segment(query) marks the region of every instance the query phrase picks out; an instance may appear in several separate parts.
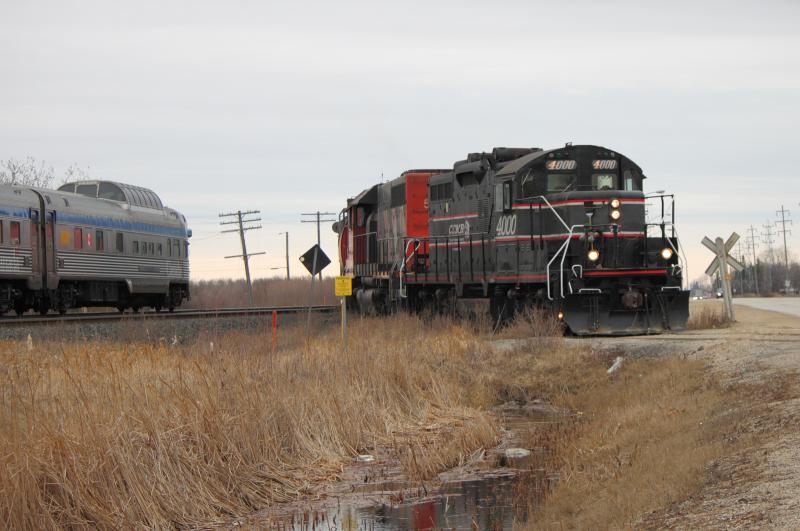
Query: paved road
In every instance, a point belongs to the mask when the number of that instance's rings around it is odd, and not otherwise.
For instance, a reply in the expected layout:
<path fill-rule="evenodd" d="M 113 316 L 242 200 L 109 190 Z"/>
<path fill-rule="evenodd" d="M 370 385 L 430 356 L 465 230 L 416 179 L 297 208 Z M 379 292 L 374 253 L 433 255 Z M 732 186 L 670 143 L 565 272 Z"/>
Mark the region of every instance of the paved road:
<path fill-rule="evenodd" d="M 800 317 L 800 297 L 775 297 L 773 298 L 734 298 L 734 304 L 747 306 L 759 309 L 775 311 L 795 316 Z"/>

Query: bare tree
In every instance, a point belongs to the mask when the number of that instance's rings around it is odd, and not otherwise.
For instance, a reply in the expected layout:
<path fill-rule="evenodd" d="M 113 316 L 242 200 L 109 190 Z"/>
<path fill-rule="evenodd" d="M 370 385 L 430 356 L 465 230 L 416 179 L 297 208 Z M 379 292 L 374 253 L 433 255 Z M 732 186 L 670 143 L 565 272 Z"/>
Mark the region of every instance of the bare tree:
<path fill-rule="evenodd" d="M 45 188 L 51 185 L 55 177 L 53 167 L 47 164 L 43 161 L 38 161 L 32 157 L 28 157 L 24 160 L 20 160 L 11 158 L 5 161 L 0 161 L 0 183 L 5 184 L 11 184 L 24 185 Z"/>
<path fill-rule="evenodd" d="M 59 184 L 61 185 L 72 182 L 91 180 L 88 166 L 85 168 L 80 167 L 77 163 L 73 163 L 65 170 L 64 175 Z"/>
<path fill-rule="evenodd" d="M 52 166 L 47 164 L 43 161 L 38 161 L 32 157 L 28 157 L 24 160 L 10 158 L 0 162 L 0 184 L 12 184 L 44 188 L 48 188 L 55 184 L 56 178 L 55 172 Z M 83 181 L 91 179 L 88 166 L 84 168 L 73 162 L 65 171 L 58 184 L 60 185 L 69 182 Z"/>

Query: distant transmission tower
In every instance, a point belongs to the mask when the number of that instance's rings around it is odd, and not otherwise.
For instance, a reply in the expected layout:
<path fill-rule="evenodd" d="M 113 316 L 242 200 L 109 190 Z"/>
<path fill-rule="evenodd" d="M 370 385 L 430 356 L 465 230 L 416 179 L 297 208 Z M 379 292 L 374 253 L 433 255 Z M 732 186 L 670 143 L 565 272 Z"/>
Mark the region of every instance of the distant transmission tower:
<path fill-rule="evenodd" d="M 774 242 L 774 234 L 772 225 L 768 219 L 766 224 L 762 226 L 763 230 L 762 235 L 762 242 L 766 245 L 768 262 L 767 268 L 768 272 L 768 278 L 769 282 L 767 291 L 771 293 L 773 285 L 773 275 L 772 271 L 774 262 L 774 252 L 772 246 Z"/>
<path fill-rule="evenodd" d="M 757 243 L 756 240 L 756 229 L 751 225 L 749 229 L 750 234 L 746 239 L 746 244 L 747 248 L 750 252 L 753 260 L 755 292 L 759 295 L 758 276 L 758 272 L 756 252 Z"/>
<path fill-rule="evenodd" d="M 249 253 L 248 255 L 245 238 L 245 232 L 249 230 L 254 230 L 262 228 L 261 225 L 253 226 L 248 224 L 255 223 L 262 220 L 261 218 L 249 219 L 245 217 L 248 216 L 260 214 L 260 210 L 250 210 L 219 214 L 219 218 L 225 218 L 234 217 L 237 219 L 230 221 L 221 221 L 219 225 L 238 225 L 238 228 L 220 231 L 224 233 L 238 232 L 240 236 L 242 254 L 238 255 L 225 256 L 226 259 L 241 257 L 243 260 L 248 290 L 248 295 L 249 305 L 253 307 L 253 299 L 252 284 L 249 266 L 249 257 L 259 255 L 264 255 L 265 252 Z"/>
<path fill-rule="evenodd" d="M 791 229 L 786 229 L 786 224 L 792 224 L 792 220 L 786 219 L 790 212 L 781 205 L 781 209 L 775 212 L 782 218 L 776 222 L 776 227 L 780 222 L 781 228 L 778 233 L 783 235 L 785 266 L 785 283 L 784 287 L 787 294 L 788 294 L 790 286 L 790 280 L 788 256 L 787 238 L 787 234 L 791 234 Z"/>

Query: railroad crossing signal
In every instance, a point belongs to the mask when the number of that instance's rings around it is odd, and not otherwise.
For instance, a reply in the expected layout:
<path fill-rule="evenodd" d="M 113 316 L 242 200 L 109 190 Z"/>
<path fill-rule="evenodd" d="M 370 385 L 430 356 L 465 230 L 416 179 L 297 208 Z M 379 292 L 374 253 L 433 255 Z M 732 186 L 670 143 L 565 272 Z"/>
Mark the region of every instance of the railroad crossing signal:
<path fill-rule="evenodd" d="M 732 277 L 728 269 L 729 265 L 735 271 L 739 272 L 744 270 L 744 265 L 729 254 L 740 237 L 736 232 L 733 232 L 726 242 L 721 237 L 717 237 L 714 241 L 707 237 L 703 237 L 702 244 L 705 246 L 717 256 L 705 271 L 707 275 L 712 276 L 718 273 L 721 281 L 723 293 L 724 304 L 726 319 L 733 322 L 734 316 L 732 302 L 732 294 L 730 281 Z"/>

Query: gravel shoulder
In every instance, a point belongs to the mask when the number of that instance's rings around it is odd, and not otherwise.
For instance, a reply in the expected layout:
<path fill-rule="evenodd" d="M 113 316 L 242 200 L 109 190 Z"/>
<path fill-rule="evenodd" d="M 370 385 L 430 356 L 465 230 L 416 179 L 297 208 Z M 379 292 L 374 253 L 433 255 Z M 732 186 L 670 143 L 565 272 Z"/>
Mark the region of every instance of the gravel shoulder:
<path fill-rule="evenodd" d="M 739 404 L 731 404 L 731 410 L 719 412 L 721 421 L 731 417 L 730 447 L 735 449 L 708 466 L 706 486 L 694 496 L 647 517 L 636 527 L 689 529 L 702 528 L 750 529 L 757 528 L 800 529 L 800 317 L 786 313 L 757 309 L 750 306 L 736 305 L 736 322 L 729 328 L 689 331 L 679 334 L 606 340 L 596 340 L 598 349 L 618 349 L 630 355 L 659 355 L 664 354 L 692 356 L 708 361 L 710 370 L 721 376 L 725 385 L 737 384 L 737 388 L 758 390 L 749 396 L 744 393 Z"/>

